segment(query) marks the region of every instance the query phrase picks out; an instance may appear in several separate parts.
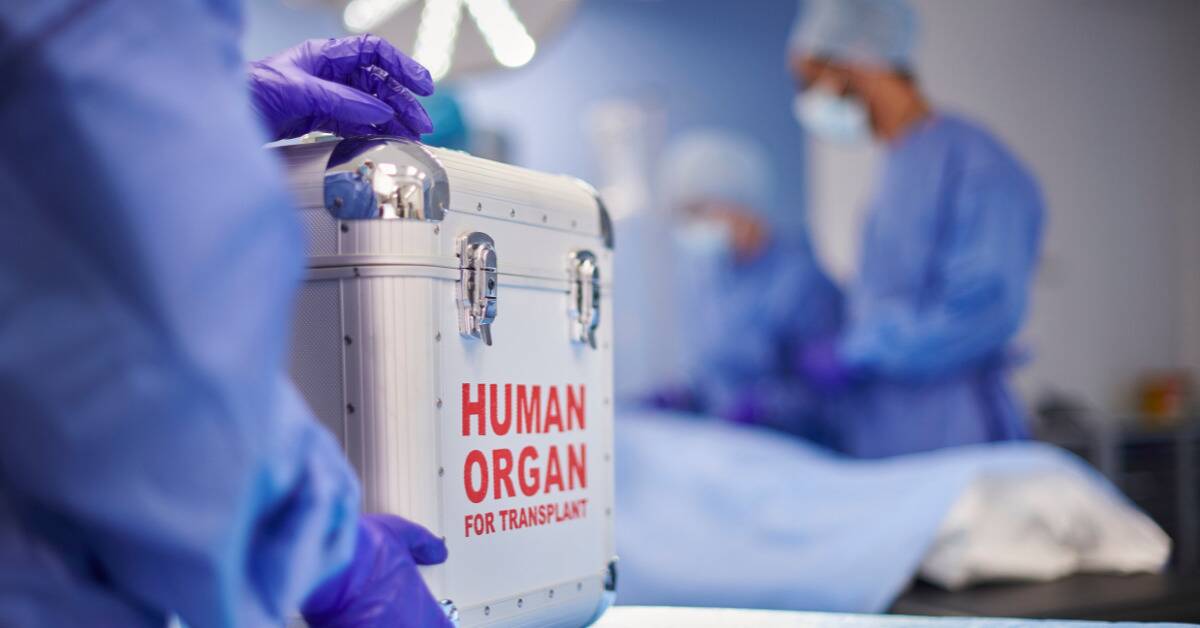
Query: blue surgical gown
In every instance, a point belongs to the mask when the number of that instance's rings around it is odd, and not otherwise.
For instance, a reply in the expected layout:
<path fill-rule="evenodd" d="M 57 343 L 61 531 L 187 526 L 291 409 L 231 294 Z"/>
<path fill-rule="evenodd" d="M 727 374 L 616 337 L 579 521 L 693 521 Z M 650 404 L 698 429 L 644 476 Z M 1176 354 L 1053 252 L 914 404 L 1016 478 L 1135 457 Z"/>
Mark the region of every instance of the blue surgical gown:
<path fill-rule="evenodd" d="M 0 4 L 0 130 L 0 199 L 0 406 L 0 626 L 163 626 L 167 614 L 178 614 L 191 628 L 279 625 L 317 581 L 345 563 L 353 549 L 358 487 L 334 440 L 313 418 L 285 375 L 284 358 L 293 293 L 302 269 L 300 233 L 278 167 L 261 148 L 264 137 L 250 108 L 238 48 L 238 4 L 179 0 L 46 0 Z"/>
<path fill-rule="evenodd" d="M 728 261 L 708 269 L 690 269 L 689 278 L 681 281 L 693 304 L 683 310 L 695 317 L 693 344 L 699 348 L 694 386 L 700 391 L 706 411 L 728 417 L 751 413 L 753 421 L 823 442 L 818 414 L 822 411 L 821 399 L 799 380 L 795 368 L 795 354 L 803 343 L 833 333 L 839 326 L 843 309 L 841 293 L 818 264 L 805 232 L 773 238 L 760 256 L 739 265 Z"/>
<path fill-rule="evenodd" d="M 1022 323 L 1039 248 L 1043 210 L 1037 183 L 1013 155 L 985 130 L 956 116 L 937 114 L 889 145 L 880 181 L 868 208 L 859 276 L 847 290 L 848 313 L 838 349 L 844 361 L 865 374 L 864 380 L 832 403 L 827 418 L 836 434 L 835 448 L 860 457 L 879 457 L 963 444 L 1023 438 L 1027 433 L 1022 409 L 1006 385 L 1006 371 L 1011 364 L 1009 344 Z"/>

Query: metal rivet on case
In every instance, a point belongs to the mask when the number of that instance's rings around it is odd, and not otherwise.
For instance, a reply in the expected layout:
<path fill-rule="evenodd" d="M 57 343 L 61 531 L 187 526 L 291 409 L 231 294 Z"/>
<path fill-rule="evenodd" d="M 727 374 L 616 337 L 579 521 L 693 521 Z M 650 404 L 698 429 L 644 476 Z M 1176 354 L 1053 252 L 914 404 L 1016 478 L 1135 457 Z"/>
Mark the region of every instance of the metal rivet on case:
<path fill-rule="evenodd" d="M 543 214 L 542 217 L 542 221 L 543 223 L 547 223 L 548 221 L 548 216 L 545 214 Z"/>
<path fill-rule="evenodd" d="M 554 597 L 555 593 L 556 592 L 552 589 L 551 588 L 548 592 L 548 597 L 552 599 Z"/>
<path fill-rule="evenodd" d="M 355 408 L 353 404 L 347 404 L 346 408 L 348 413 L 353 413 L 355 412 Z"/>
<path fill-rule="evenodd" d="M 353 270 L 353 274 L 356 278 L 360 276 L 360 269 L 354 266 Z"/>
<path fill-rule="evenodd" d="M 517 606 L 518 608 L 522 608 L 523 606 L 523 600 L 522 598 L 518 598 L 517 602 Z"/>
<path fill-rule="evenodd" d="M 491 615 L 490 614 L 490 606 L 485 606 L 484 611 L 485 616 Z"/>
<path fill-rule="evenodd" d="M 440 331 L 435 333 L 435 341 L 441 342 L 440 341 L 442 337 Z"/>
<path fill-rule="evenodd" d="M 433 231 L 435 235 L 440 233 L 440 227 L 436 225 L 433 227 Z"/>
<path fill-rule="evenodd" d="M 343 207 L 344 201 L 342 197 L 335 197 L 333 200 L 333 205 L 335 209 L 339 209 Z"/>
<path fill-rule="evenodd" d="M 344 341 L 346 345 L 351 345 L 352 343 L 352 339 L 349 335 L 345 335 L 347 336 L 344 336 Z"/>
<path fill-rule="evenodd" d="M 476 210 L 476 211 L 480 212 L 483 210 L 482 203 L 477 203 Z"/>
<path fill-rule="evenodd" d="M 436 407 L 440 409 L 443 405 L 443 403 L 442 399 L 438 398 L 436 401 Z"/>
<path fill-rule="evenodd" d="M 444 467 L 439 467 L 438 472 L 439 477 L 443 477 L 445 473 L 445 471 Z"/>
<path fill-rule="evenodd" d="M 514 217 L 516 216 L 516 212 L 515 209 L 510 209 L 510 217 Z"/>

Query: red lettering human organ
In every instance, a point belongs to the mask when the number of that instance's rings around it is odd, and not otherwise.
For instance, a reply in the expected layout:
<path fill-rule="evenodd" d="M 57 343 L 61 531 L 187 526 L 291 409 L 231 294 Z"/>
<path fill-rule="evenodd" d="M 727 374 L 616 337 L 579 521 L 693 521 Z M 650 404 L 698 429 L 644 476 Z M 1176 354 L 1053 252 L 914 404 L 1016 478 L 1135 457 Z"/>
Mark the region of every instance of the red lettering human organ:
<path fill-rule="evenodd" d="M 586 430 L 586 385 L 498 384 L 462 383 L 461 436 L 465 438 L 492 436 L 491 442 L 501 445 L 489 448 L 472 448 L 465 457 L 462 472 L 464 493 L 472 504 L 481 504 L 489 500 L 558 494 L 587 488 L 587 442 L 562 438 Z M 550 442 L 541 435 L 559 435 Z"/>

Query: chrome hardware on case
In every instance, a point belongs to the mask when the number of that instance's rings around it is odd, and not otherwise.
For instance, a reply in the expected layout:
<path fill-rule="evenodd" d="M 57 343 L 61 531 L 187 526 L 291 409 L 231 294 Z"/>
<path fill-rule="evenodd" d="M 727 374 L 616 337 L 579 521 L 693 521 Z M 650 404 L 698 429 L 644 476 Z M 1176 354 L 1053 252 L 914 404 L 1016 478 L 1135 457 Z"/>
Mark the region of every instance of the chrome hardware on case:
<path fill-rule="evenodd" d="M 618 558 L 614 555 L 607 565 L 604 577 L 602 593 L 601 598 L 594 613 L 592 618 L 584 625 L 590 625 L 600 618 L 608 608 L 615 604 L 617 584 L 617 566 Z"/>
<path fill-rule="evenodd" d="M 439 605 L 452 625 L 456 628 L 459 626 L 459 613 L 457 608 L 453 601 L 448 599 L 444 599 L 439 602 Z"/>
<path fill-rule="evenodd" d="M 420 143 L 396 138 L 376 137 L 342 139 L 322 134 L 275 147 L 290 169 L 306 175 L 319 168 L 324 176 L 323 185 L 315 186 L 307 183 L 298 189 L 302 206 L 321 197 L 326 208 L 334 217 L 343 220 L 358 220 L 367 219 L 440 221 L 444 219 L 450 196 L 447 172 L 436 156 Z"/>
<path fill-rule="evenodd" d="M 425 220 L 430 219 L 425 204 L 424 185 L 425 173 L 411 165 L 400 166 L 392 163 L 377 163 L 369 159 L 364 159 L 354 172 L 355 176 L 369 184 L 375 196 L 377 212 L 374 217 L 384 219 L 408 219 Z"/>
<path fill-rule="evenodd" d="M 596 330 L 600 321 L 600 272 L 595 254 L 587 250 L 579 250 L 571 253 L 569 257 L 570 289 L 568 313 L 571 321 L 571 338 L 573 342 L 585 343 L 595 349 L 597 345 L 596 338 Z"/>
<path fill-rule="evenodd" d="M 493 239 L 485 233 L 473 232 L 459 236 L 457 243 L 460 272 L 458 291 L 459 326 L 461 335 L 480 338 L 487 345 L 492 345 L 491 328 L 497 313 L 497 256 Z"/>

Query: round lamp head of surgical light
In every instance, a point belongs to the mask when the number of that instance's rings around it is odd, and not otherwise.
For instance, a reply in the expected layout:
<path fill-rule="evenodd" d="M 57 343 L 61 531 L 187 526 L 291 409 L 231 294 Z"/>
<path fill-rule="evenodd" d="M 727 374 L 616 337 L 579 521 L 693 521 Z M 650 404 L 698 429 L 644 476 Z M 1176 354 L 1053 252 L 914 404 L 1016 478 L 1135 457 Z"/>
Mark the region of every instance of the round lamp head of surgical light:
<path fill-rule="evenodd" d="M 372 32 L 411 52 L 413 58 L 424 65 L 436 82 L 448 77 L 501 68 L 517 68 L 530 63 L 538 49 L 537 40 L 556 32 L 575 11 L 579 0 L 348 0 L 342 14 L 344 26 L 352 32 Z"/>
<path fill-rule="evenodd" d="M 346 5 L 343 11 L 343 25 L 352 32 L 365 32 L 373 29 L 385 19 L 411 4 L 414 0 L 351 0 Z"/>
<path fill-rule="evenodd" d="M 536 42 L 530 37 L 526 35 L 502 42 L 497 42 L 495 50 L 495 58 L 502 65 L 509 68 L 521 67 L 531 61 L 536 52 Z"/>

